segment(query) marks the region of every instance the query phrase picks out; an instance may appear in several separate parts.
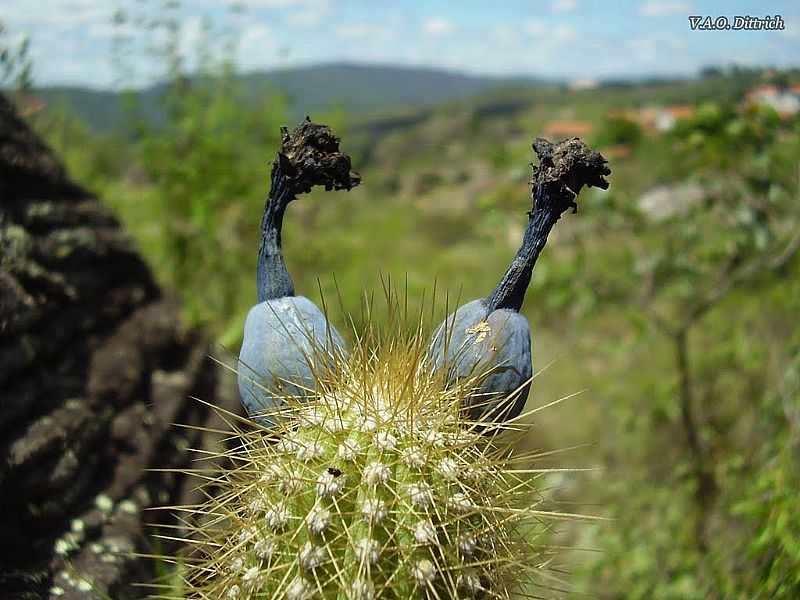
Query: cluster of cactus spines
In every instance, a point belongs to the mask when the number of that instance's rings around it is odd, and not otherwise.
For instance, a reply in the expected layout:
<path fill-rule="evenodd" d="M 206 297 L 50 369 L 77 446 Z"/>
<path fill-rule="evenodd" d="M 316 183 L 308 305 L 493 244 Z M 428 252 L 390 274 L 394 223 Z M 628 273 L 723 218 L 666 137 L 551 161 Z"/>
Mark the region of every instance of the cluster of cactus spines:
<path fill-rule="evenodd" d="M 537 537 L 544 529 L 537 506 L 541 500 L 529 476 L 519 466 L 530 458 L 515 455 L 509 434 L 487 435 L 486 428 L 511 429 L 514 425 L 470 422 L 462 406 L 464 396 L 480 383 L 476 379 L 446 386 L 427 363 L 421 334 L 377 348 L 362 339 L 351 356 L 318 380 L 314 400 L 286 397 L 267 428 L 230 420 L 238 443 L 224 454 L 231 466 L 205 478 L 216 491 L 203 506 L 185 507 L 190 517 L 203 516 L 189 536 L 191 553 L 183 559 L 189 597 L 202 599 L 371 600 L 378 598 L 507 598 L 533 578 L 546 561 Z"/>

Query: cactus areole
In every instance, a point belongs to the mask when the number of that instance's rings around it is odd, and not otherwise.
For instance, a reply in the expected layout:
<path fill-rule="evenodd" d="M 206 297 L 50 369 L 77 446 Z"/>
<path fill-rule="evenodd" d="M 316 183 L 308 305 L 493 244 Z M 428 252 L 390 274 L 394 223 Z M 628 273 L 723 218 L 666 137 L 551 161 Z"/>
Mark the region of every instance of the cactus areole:
<path fill-rule="evenodd" d="M 516 454 L 508 435 L 493 435 L 509 429 L 524 430 L 513 418 L 522 411 L 532 370 L 529 326 L 519 313 L 535 262 L 553 226 L 586 184 L 607 188 L 605 159 L 575 138 L 554 145 L 538 139 L 533 146 L 541 161 L 533 181 L 533 205 L 521 248 L 490 296 L 463 306 L 444 322 L 429 343 L 419 328 L 414 334 L 391 333 L 381 341 L 364 334 L 350 353 L 323 313 L 307 298 L 296 296 L 281 250 L 281 223 L 287 204 L 314 186 L 348 190 L 360 182 L 329 128 L 307 121 L 290 133 L 284 129 L 281 149 L 273 165 L 271 188 L 265 209 L 258 261 L 258 302 L 248 314 L 238 371 L 242 403 L 257 426 L 233 426 L 238 445 L 221 453 L 233 467 L 202 476 L 215 491 L 204 504 L 185 508 L 191 516 L 206 515 L 195 527 L 185 578 L 190 597 L 207 599 L 370 600 L 377 598 L 400 599 L 509 598 L 518 593 L 539 597 L 551 557 L 540 539 L 545 532 L 541 499 L 530 476 L 532 457 Z"/>

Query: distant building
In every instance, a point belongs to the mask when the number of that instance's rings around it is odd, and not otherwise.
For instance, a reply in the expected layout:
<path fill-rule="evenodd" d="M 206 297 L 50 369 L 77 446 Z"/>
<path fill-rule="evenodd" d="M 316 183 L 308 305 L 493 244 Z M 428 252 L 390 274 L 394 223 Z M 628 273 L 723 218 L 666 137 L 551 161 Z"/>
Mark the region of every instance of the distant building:
<path fill-rule="evenodd" d="M 575 137 L 583 137 L 589 135 L 594 129 L 593 124 L 587 121 L 569 120 L 559 120 L 546 123 L 543 131 L 545 137 L 559 139 Z"/>
<path fill-rule="evenodd" d="M 665 132 L 674 128 L 678 121 L 692 118 L 695 113 L 695 108 L 690 105 L 672 105 L 664 108 L 658 112 L 654 124 L 656 129 L 661 132 Z"/>
<path fill-rule="evenodd" d="M 617 145 L 607 146 L 601 149 L 602 153 L 606 158 L 615 159 L 626 159 L 630 157 L 632 153 L 632 146 L 629 144 L 615 144 Z"/>
<path fill-rule="evenodd" d="M 607 112 L 607 119 L 623 119 L 636 123 L 646 132 L 652 134 L 667 132 L 674 128 L 678 121 L 688 119 L 694 116 L 696 110 L 693 105 L 685 104 L 665 106 L 650 106 L 639 109 L 612 109 Z"/>
<path fill-rule="evenodd" d="M 577 79 L 570 82 L 568 87 L 571 90 L 577 91 L 581 90 L 594 89 L 599 87 L 599 81 L 595 79 Z"/>
<path fill-rule="evenodd" d="M 772 84 L 762 84 L 748 91 L 745 97 L 745 105 L 767 106 L 772 108 L 783 118 L 790 117 L 800 112 L 800 84 L 796 84 L 786 87 L 782 87 Z"/>
<path fill-rule="evenodd" d="M 771 84 L 762 84 L 748 91 L 746 95 L 747 99 L 755 101 L 768 98 L 773 97 L 779 93 L 780 89 L 777 85 Z"/>
<path fill-rule="evenodd" d="M 681 105 L 673 105 L 662 107 L 646 107 L 640 111 L 638 121 L 642 128 L 651 132 L 664 133 L 672 130 L 679 121 L 691 118 L 695 113 L 695 107 L 687 104 Z"/>

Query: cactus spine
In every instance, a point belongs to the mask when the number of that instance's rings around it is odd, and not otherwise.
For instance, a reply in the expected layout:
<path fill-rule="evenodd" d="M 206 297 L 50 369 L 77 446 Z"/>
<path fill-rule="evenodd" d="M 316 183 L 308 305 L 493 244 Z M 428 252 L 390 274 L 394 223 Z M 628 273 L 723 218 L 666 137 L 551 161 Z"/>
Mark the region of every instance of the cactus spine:
<path fill-rule="evenodd" d="M 186 583 L 192 598 L 229 599 L 354 600 L 428 598 L 437 599 L 487 597 L 507 598 L 536 578 L 547 552 L 536 539 L 544 530 L 537 511 L 539 497 L 528 474 L 521 468 L 530 457 L 515 456 L 509 435 L 498 431 L 515 426 L 468 421 L 462 407 L 463 397 L 479 385 L 479 378 L 446 387 L 425 362 L 424 336 L 417 334 L 376 347 L 362 339 L 350 358 L 318 377 L 314 402 L 286 397 L 272 428 L 234 426 L 239 444 L 224 454 L 233 466 L 205 479 L 219 491 L 202 506 L 185 508 L 192 516 L 205 515 L 191 537 Z M 486 427 L 495 428 L 500 435 L 487 435 Z"/>

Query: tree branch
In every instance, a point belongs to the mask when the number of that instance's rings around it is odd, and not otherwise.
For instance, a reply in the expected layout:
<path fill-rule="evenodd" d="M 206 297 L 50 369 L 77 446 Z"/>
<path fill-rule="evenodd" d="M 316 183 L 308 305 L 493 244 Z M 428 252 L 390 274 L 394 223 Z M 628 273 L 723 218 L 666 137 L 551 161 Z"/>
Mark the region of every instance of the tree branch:
<path fill-rule="evenodd" d="M 741 254 L 736 254 L 728 261 L 728 265 L 723 270 L 723 277 L 728 273 L 733 273 L 728 279 L 724 279 L 711 289 L 704 298 L 688 309 L 687 314 L 679 329 L 686 330 L 738 286 L 755 277 L 766 270 L 779 270 L 789 263 L 800 250 L 800 230 L 790 240 L 782 251 L 776 255 L 763 257 L 759 260 L 748 265 L 737 272 L 733 271 L 741 259 Z"/>

